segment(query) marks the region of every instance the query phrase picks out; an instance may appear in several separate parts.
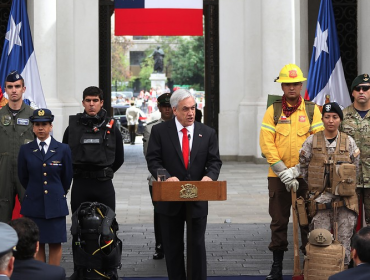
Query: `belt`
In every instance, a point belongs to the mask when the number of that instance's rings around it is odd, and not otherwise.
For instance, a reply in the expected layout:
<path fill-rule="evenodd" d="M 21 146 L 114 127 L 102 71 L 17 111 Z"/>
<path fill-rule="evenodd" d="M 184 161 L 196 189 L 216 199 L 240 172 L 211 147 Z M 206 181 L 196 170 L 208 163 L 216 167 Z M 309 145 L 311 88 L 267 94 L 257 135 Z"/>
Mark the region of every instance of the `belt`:
<path fill-rule="evenodd" d="M 316 207 L 318 210 L 333 209 L 336 203 L 336 207 L 341 207 L 346 206 L 345 202 L 344 201 L 340 201 L 338 202 L 322 203 L 316 203 Z"/>
<path fill-rule="evenodd" d="M 78 169 L 74 170 L 74 178 L 89 178 L 93 179 L 108 178 L 112 179 L 114 173 L 111 167 L 107 167 L 105 168 L 100 170 L 94 171 L 88 171 L 80 169 Z"/>

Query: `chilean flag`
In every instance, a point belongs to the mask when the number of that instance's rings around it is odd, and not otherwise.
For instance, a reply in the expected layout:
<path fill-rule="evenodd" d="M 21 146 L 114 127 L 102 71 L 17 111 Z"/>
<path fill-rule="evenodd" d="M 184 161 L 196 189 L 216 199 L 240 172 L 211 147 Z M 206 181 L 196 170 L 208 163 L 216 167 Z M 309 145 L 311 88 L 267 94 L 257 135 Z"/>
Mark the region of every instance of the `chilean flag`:
<path fill-rule="evenodd" d="M 314 44 L 307 82 L 307 88 L 305 94 L 305 99 L 310 100 L 321 106 L 325 103 L 326 95 L 330 96 L 330 102 L 336 102 L 344 108 L 350 105 L 351 102 L 347 86 L 344 75 L 340 53 L 332 4 L 332 0 L 322 0 L 320 6 Z"/>
<path fill-rule="evenodd" d="M 13 70 L 17 70 L 24 79 L 26 90 L 24 94 L 24 100 L 34 108 L 46 108 L 46 104 L 40 80 L 36 58 L 33 46 L 32 37 L 29 24 L 25 0 L 13 0 L 8 23 L 6 35 L 0 63 L 0 85 L 5 95 L 5 90 L 4 88 L 6 76 Z"/>
<path fill-rule="evenodd" d="M 131 35 L 136 36 L 203 36 L 203 0 L 115 0 L 115 36 Z"/>

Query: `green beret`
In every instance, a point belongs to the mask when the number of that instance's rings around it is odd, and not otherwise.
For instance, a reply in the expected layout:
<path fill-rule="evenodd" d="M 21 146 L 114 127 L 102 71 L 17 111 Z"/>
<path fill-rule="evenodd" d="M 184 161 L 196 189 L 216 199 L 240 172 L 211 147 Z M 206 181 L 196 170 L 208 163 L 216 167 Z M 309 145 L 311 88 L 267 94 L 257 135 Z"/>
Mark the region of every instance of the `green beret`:
<path fill-rule="evenodd" d="M 353 81 L 351 85 L 351 92 L 353 92 L 354 88 L 358 85 L 362 83 L 370 83 L 370 76 L 367 74 L 364 74 L 357 76 Z"/>

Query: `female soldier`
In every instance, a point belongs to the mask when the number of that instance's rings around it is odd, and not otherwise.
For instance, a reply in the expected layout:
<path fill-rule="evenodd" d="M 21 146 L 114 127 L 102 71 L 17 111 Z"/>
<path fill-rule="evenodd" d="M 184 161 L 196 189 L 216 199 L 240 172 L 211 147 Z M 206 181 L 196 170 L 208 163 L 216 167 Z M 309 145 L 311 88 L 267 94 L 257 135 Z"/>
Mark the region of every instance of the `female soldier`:
<path fill-rule="evenodd" d="M 70 187 L 73 172 L 72 169 L 71 152 L 69 146 L 56 141 L 50 134 L 54 117 L 49 109 L 39 109 L 34 111 L 30 119 L 33 124 L 33 131 L 37 138 L 33 141 L 27 144 L 21 146 L 18 157 L 18 173 L 19 179 L 22 185 L 26 190 L 23 202 L 21 206 L 21 214 L 31 219 L 38 225 L 40 233 L 40 247 L 35 259 L 46 262 L 45 249 L 45 244 L 49 243 L 49 263 L 53 265 L 60 265 L 62 249 L 61 242 L 67 242 L 66 229 L 66 217 L 68 214 L 68 208 L 66 199 L 66 195 Z"/>

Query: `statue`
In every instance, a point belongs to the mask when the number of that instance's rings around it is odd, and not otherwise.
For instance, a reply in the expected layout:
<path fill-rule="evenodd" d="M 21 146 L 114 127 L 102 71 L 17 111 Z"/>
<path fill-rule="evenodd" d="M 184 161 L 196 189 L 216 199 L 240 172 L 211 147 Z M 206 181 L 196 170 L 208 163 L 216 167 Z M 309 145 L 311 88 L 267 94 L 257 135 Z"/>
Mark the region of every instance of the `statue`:
<path fill-rule="evenodd" d="M 149 57 L 153 57 L 154 61 L 154 69 L 153 73 L 163 73 L 163 69 L 164 67 L 163 63 L 164 57 L 164 53 L 162 49 L 158 46 Z"/>

